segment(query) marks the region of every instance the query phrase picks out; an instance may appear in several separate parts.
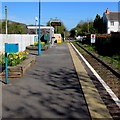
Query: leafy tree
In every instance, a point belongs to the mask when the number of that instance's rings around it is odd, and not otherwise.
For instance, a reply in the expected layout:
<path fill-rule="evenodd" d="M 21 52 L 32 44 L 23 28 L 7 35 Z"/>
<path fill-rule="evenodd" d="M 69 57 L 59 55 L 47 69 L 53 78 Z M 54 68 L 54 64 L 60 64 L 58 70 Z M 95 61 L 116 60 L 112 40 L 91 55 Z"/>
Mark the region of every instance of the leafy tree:
<path fill-rule="evenodd" d="M 70 30 L 70 37 L 75 37 L 76 33 L 75 34 L 75 30 L 77 30 L 77 36 L 82 35 L 87 35 L 88 34 L 95 33 L 95 29 L 93 27 L 93 21 L 89 21 L 85 22 L 86 21 L 81 20 L 78 25 L 74 28 Z"/>
<path fill-rule="evenodd" d="M 85 33 L 89 32 L 88 29 L 89 29 L 88 26 L 89 28 L 89 23 L 85 22 L 82 26 L 82 32 L 87 32 Z"/>
<path fill-rule="evenodd" d="M 27 34 L 27 29 L 26 25 L 19 23 L 8 21 L 7 22 L 8 30 L 8 34 Z M 1 27 L 2 25 L 0 32 L 3 34 L 5 34 L 6 29 L 5 26 L 6 26 L 6 22 L 4 21 L 0 24 L 2 24 Z"/>
<path fill-rule="evenodd" d="M 77 30 L 77 36 L 80 35 L 84 35 L 98 33 L 102 33 L 103 31 L 103 18 L 99 16 L 101 15 L 97 14 L 95 19 L 93 20 L 95 21 L 89 20 L 90 21 L 85 21 L 81 20 L 78 25 L 74 28 L 70 30 L 70 37 L 75 37 L 76 33 L 75 34 L 75 30 Z"/>
<path fill-rule="evenodd" d="M 93 26 L 93 22 L 91 22 L 93 21 L 89 22 L 89 33 L 94 34 L 95 32 L 95 28 Z"/>
<path fill-rule="evenodd" d="M 99 14 L 97 14 L 95 19 L 94 22 L 93 26 L 95 29 L 96 33 L 102 33 L 103 20 L 103 18 L 101 18 Z"/>
<path fill-rule="evenodd" d="M 70 37 L 73 37 L 74 38 L 76 34 L 75 32 L 76 28 L 74 28 L 70 30 Z"/>

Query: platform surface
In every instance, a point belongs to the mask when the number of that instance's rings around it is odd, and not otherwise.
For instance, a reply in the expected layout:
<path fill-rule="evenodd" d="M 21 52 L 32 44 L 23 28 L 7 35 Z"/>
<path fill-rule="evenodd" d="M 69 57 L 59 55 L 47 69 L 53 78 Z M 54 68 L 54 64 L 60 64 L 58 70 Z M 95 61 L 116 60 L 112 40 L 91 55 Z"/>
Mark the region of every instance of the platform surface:
<path fill-rule="evenodd" d="M 2 100 L 2 110 L 3 118 L 81 118 L 85 118 L 88 120 L 92 118 L 111 118 L 110 114 L 99 95 L 95 87 L 87 74 L 87 73 L 77 55 L 73 49 L 70 45 L 71 44 L 64 43 L 60 43 L 62 44 L 56 44 L 51 48 L 44 52 L 39 56 L 37 56 L 36 64 L 32 66 L 25 74 L 22 78 L 16 79 L 10 79 L 8 85 L 3 85 Z M 37 55 L 37 51 L 32 51 L 31 54 L 36 55 Z"/>

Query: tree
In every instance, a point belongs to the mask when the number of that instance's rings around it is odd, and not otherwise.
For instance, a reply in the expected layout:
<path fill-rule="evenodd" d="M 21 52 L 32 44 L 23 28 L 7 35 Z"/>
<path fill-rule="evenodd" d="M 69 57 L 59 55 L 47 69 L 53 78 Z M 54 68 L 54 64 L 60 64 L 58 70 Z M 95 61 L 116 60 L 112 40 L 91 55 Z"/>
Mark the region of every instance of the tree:
<path fill-rule="evenodd" d="M 95 32 L 95 28 L 93 26 L 93 21 L 92 21 L 90 22 L 89 23 L 89 32 L 90 34 L 94 34 Z"/>
<path fill-rule="evenodd" d="M 77 30 L 77 36 L 81 35 L 85 35 L 93 33 L 95 33 L 95 29 L 93 27 L 93 21 L 91 20 L 92 21 L 88 20 L 90 21 L 85 21 L 81 20 L 78 25 L 74 28 L 70 30 L 70 37 L 75 37 L 75 33 L 76 35 L 75 30 Z"/>
<path fill-rule="evenodd" d="M 23 24 L 10 21 L 7 22 L 8 30 L 8 34 L 27 34 L 27 29 L 26 25 Z M 0 23 L 2 24 L 1 27 L 2 25 L 0 32 L 3 34 L 5 34 L 6 28 L 5 29 L 6 23 L 5 21 L 4 21 Z"/>
<path fill-rule="evenodd" d="M 70 30 L 70 37 L 73 37 L 74 38 L 76 33 L 75 32 L 76 28 L 74 28 Z"/>
<path fill-rule="evenodd" d="M 98 33 L 102 33 L 102 28 L 103 24 L 102 20 L 103 22 L 103 18 L 101 18 L 99 14 L 97 14 L 94 20 L 93 26 L 95 29 L 97 34 Z"/>

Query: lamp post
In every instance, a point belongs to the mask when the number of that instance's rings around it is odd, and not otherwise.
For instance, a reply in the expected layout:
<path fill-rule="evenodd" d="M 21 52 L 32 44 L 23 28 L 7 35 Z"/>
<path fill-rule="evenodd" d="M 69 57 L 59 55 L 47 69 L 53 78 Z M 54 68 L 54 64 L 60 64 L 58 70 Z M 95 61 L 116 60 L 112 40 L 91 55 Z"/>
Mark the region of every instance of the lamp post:
<path fill-rule="evenodd" d="M 50 18 L 50 47 L 52 47 L 52 41 L 51 30 L 52 30 L 51 27 L 52 18 Z"/>
<path fill-rule="evenodd" d="M 36 35 L 34 38 L 34 42 L 38 42 L 38 31 L 37 33 L 38 29 L 37 31 L 38 27 L 37 29 L 38 23 L 38 17 L 35 17 L 35 20 L 36 32 L 35 31 Z"/>
<path fill-rule="evenodd" d="M 77 36 L 77 30 L 75 30 L 75 39 Z"/>
<path fill-rule="evenodd" d="M 65 40 L 65 33 L 66 29 L 64 29 L 64 42 Z"/>
<path fill-rule="evenodd" d="M 41 53 L 41 47 L 40 34 L 40 0 L 39 1 L 39 24 L 38 37 L 38 57 Z"/>
<path fill-rule="evenodd" d="M 38 17 L 35 17 L 35 21 L 36 31 L 36 37 L 38 33 L 37 34 L 37 29 L 38 21 Z"/>

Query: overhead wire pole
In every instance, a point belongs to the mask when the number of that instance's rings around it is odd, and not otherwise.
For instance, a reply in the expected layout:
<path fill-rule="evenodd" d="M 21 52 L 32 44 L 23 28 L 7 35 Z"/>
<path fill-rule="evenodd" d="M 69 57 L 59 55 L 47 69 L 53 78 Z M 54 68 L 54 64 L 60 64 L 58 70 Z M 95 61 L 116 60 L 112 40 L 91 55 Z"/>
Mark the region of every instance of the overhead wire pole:
<path fill-rule="evenodd" d="M 35 17 L 35 21 L 36 31 L 36 37 L 38 33 L 37 32 L 37 31 L 38 19 L 39 18 Z"/>
<path fill-rule="evenodd" d="M 40 5 L 41 1 L 39 0 L 39 24 L 38 37 L 38 57 L 41 53 L 41 47 L 40 34 L 40 7 L 41 3 Z"/>
<path fill-rule="evenodd" d="M 5 6 L 5 15 L 6 27 L 6 36 L 8 32 L 7 27 L 7 18 L 8 14 L 7 16 L 8 12 L 7 6 Z"/>

